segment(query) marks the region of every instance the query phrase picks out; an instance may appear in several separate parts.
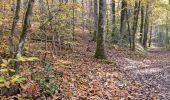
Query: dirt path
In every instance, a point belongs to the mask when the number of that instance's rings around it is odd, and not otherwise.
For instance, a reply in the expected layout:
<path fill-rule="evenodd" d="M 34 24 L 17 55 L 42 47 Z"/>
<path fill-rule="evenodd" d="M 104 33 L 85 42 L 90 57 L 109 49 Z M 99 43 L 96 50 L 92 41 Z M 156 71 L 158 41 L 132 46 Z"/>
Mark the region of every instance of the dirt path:
<path fill-rule="evenodd" d="M 130 91 L 134 93 L 131 94 L 136 96 L 133 97 L 135 97 L 139 100 L 139 99 L 146 100 L 151 100 L 152 96 L 153 97 L 157 98 L 159 100 L 170 100 L 170 52 L 165 50 L 164 48 L 153 48 L 148 51 L 147 56 L 146 58 L 138 61 L 137 60 L 133 60 L 126 58 L 116 58 L 116 60 L 119 65 L 124 70 L 127 75 L 128 79 L 133 80 L 138 83 L 142 84 L 141 88 L 140 88 L 136 91 Z"/>

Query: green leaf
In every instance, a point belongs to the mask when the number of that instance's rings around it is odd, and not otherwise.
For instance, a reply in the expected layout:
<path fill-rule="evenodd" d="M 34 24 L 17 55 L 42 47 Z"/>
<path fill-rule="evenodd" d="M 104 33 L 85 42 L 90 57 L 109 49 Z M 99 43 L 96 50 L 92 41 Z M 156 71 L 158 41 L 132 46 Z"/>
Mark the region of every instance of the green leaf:
<path fill-rule="evenodd" d="M 5 85 L 5 83 L 1 83 L 3 84 L 0 84 L 0 87 L 4 87 Z"/>
<path fill-rule="evenodd" d="M 9 70 L 7 69 L 0 69 L 0 72 L 7 72 Z"/>
<path fill-rule="evenodd" d="M 17 75 L 13 75 L 15 76 L 10 80 L 11 83 L 15 83 L 21 76 Z"/>
<path fill-rule="evenodd" d="M 17 54 L 16 59 L 19 61 L 26 61 L 25 57 L 20 54 Z"/>
<path fill-rule="evenodd" d="M 27 80 L 26 78 L 22 77 L 21 77 L 17 79 L 16 82 L 17 83 L 21 83 Z"/>
<path fill-rule="evenodd" d="M 17 59 L 22 57 L 22 56 L 19 52 L 16 56 Z"/>
<path fill-rule="evenodd" d="M 15 59 L 8 59 L 8 63 L 9 63 Z"/>
<path fill-rule="evenodd" d="M 26 61 L 26 58 L 25 57 L 20 57 L 16 59 L 19 61 L 24 61 L 22 62 Z"/>
<path fill-rule="evenodd" d="M 7 81 L 2 77 L 0 77 L 0 83 L 5 83 Z"/>
<path fill-rule="evenodd" d="M 7 60 L 3 59 L 2 58 L 2 62 L 5 64 L 9 63 L 8 62 Z"/>
<path fill-rule="evenodd" d="M 9 71 L 14 72 L 16 71 L 13 69 L 9 69 Z"/>
<path fill-rule="evenodd" d="M 9 81 L 12 83 L 21 83 L 26 80 L 27 80 L 27 79 L 19 75 L 14 75 L 12 79 Z"/>
<path fill-rule="evenodd" d="M 4 59 L 2 59 L 2 62 L 1 67 L 6 67 L 8 65 L 8 61 Z"/>
<path fill-rule="evenodd" d="M 36 61 L 40 60 L 36 57 L 29 57 L 25 59 L 27 59 L 27 61 Z"/>

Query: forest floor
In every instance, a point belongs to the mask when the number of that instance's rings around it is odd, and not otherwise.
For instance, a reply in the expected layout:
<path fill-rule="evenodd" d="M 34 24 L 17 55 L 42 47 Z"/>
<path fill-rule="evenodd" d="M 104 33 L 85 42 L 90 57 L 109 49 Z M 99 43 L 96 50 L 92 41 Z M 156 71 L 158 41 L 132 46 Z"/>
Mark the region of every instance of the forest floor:
<path fill-rule="evenodd" d="M 53 50 L 49 44 L 48 48 L 48 52 L 44 51 L 44 43 L 33 42 L 29 42 L 29 48 L 26 53 L 27 56 L 37 56 L 41 58 L 44 56 L 45 52 L 47 52 L 47 56 L 49 60 L 54 66 L 56 70 L 63 73 L 62 77 L 58 78 L 59 90 L 53 97 L 54 100 L 140 100 L 168 100 L 170 97 L 170 75 L 168 75 L 170 72 L 170 52 L 163 48 L 159 47 L 149 48 L 147 52 L 142 53 L 136 52 L 132 52 L 127 48 L 123 48 L 111 45 L 107 45 L 106 50 L 107 60 L 98 60 L 94 58 L 95 46 L 96 43 L 91 41 L 91 36 L 87 34 L 82 34 L 81 30 L 77 30 L 76 36 L 76 40 L 72 46 L 72 50 L 64 51 L 59 52 L 59 55 L 53 55 Z M 29 68 L 30 67 L 27 63 L 21 73 L 24 75 L 31 76 L 33 72 Z M 38 68 L 43 65 L 33 65 Z M 4 43 L 6 43 L 7 39 L 3 38 Z M 26 82 L 29 84 L 35 81 L 30 82 Z M 33 90 L 32 94 L 36 94 Z M 44 98 L 40 98 L 41 100 L 45 100 Z M 30 87 L 26 89 L 31 89 Z M 28 68 L 28 70 L 25 69 Z"/>
<path fill-rule="evenodd" d="M 74 48 L 74 52 L 75 56 L 74 57 L 72 52 L 67 59 L 71 58 L 73 63 L 70 68 L 66 71 L 67 75 L 65 79 L 71 80 L 69 85 L 68 80 L 61 84 L 67 92 L 64 93 L 63 98 L 68 98 L 72 100 L 82 99 L 83 100 L 127 100 L 131 99 L 132 100 L 140 100 L 138 99 L 147 100 L 168 100 L 170 97 L 170 76 L 167 74 L 170 73 L 170 52 L 164 48 L 160 47 L 155 47 L 149 48 L 145 53 L 133 52 L 130 51 L 126 48 L 112 48 L 107 47 L 106 52 L 107 60 L 100 60 L 94 59 L 95 43 L 87 41 L 89 38 L 88 36 L 80 35 L 80 39 L 78 39 L 80 45 Z M 67 84 L 67 86 L 64 85 Z"/>
<path fill-rule="evenodd" d="M 132 80 L 136 82 L 137 83 L 141 84 L 141 87 L 134 91 L 129 91 L 129 93 L 132 92 L 131 95 L 133 97 L 137 99 L 148 100 L 149 100 L 152 98 L 154 100 L 169 100 L 170 98 L 170 58 L 170 52 L 165 49 L 166 48 L 158 47 L 153 47 L 148 50 L 147 55 L 144 59 L 136 60 L 134 60 L 122 57 L 121 58 L 119 57 L 115 58 L 116 61 L 120 68 L 120 69 L 125 70 L 123 71 L 127 74 L 124 76 L 128 77 L 129 80 Z"/>

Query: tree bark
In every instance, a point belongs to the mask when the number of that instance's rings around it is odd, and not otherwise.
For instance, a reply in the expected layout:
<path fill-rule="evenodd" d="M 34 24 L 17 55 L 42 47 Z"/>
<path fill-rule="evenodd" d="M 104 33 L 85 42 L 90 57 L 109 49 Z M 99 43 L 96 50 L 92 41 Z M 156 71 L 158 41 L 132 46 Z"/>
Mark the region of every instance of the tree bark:
<path fill-rule="evenodd" d="M 144 28 L 144 32 L 143 43 L 143 47 L 146 48 L 147 48 L 147 41 L 148 37 L 147 34 L 148 36 L 149 24 L 149 3 L 147 1 L 146 8 L 146 12 L 145 19 Z"/>
<path fill-rule="evenodd" d="M 82 0 L 82 9 L 83 7 L 82 14 L 82 22 L 83 32 L 85 31 L 85 27 L 84 14 L 85 10 L 84 7 L 85 9 L 84 4 L 84 0 Z"/>
<path fill-rule="evenodd" d="M 131 29 L 129 19 L 129 14 L 126 8 L 126 18 L 128 27 L 128 31 L 129 39 L 130 51 L 132 48 L 132 40 L 131 37 L 132 39 L 131 33 Z"/>
<path fill-rule="evenodd" d="M 73 5 L 72 9 L 73 17 L 72 22 L 73 20 L 73 29 L 72 32 L 73 30 L 72 35 L 74 41 L 75 39 L 75 0 L 73 0 Z"/>
<path fill-rule="evenodd" d="M 113 24 L 112 29 L 112 39 L 114 43 L 114 38 L 116 26 L 116 17 L 115 12 L 116 14 L 116 9 L 115 0 L 112 0 L 112 26 Z"/>
<path fill-rule="evenodd" d="M 150 33 L 149 37 L 150 35 L 149 40 L 149 47 L 151 47 L 152 36 L 153 26 L 151 23 L 150 29 Z"/>
<path fill-rule="evenodd" d="M 120 25 L 121 23 L 120 28 L 120 34 L 122 34 L 123 38 L 124 38 L 126 30 L 126 15 L 127 1 L 126 0 L 122 0 L 121 14 L 121 20 Z"/>
<path fill-rule="evenodd" d="M 48 18 L 50 22 L 50 27 L 52 31 L 53 27 L 52 28 L 53 24 L 52 26 L 52 20 L 49 19 L 53 19 L 52 13 L 51 13 L 49 4 L 48 0 L 46 0 L 46 4 L 48 9 L 48 17 L 50 18 Z"/>
<path fill-rule="evenodd" d="M 140 8 L 140 1 L 138 0 L 135 1 L 134 15 L 133 25 L 132 30 L 133 34 L 132 32 L 133 36 L 132 41 L 133 47 L 132 45 L 132 50 L 135 51 L 135 41 L 137 29 L 138 23 L 138 19 Z"/>
<path fill-rule="evenodd" d="M 143 36 L 144 24 L 144 7 L 142 3 L 141 5 L 141 18 L 140 31 L 140 43 L 142 44 L 143 43 L 142 38 L 143 40 Z"/>
<path fill-rule="evenodd" d="M 96 52 L 95 53 L 95 57 L 99 59 L 105 59 L 106 58 L 105 53 L 105 49 L 104 51 L 105 47 L 105 41 L 106 27 L 106 19 L 107 21 L 106 16 L 106 0 L 100 0 L 99 3 L 99 13 L 98 28 L 97 43 Z"/>
<path fill-rule="evenodd" d="M 143 33 L 144 23 L 144 7 L 142 3 L 141 5 L 141 22 L 140 29 L 140 33 Z"/>
<path fill-rule="evenodd" d="M 15 12 L 15 14 L 13 18 L 12 29 L 11 30 L 11 34 L 9 39 L 10 45 L 10 55 L 13 59 L 15 49 L 14 45 L 14 41 L 13 40 L 16 27 L 19 19 L 19 15 L 21 6 L 21 0 L 17 0 Z"/>
<path fill-rule="evenodd" d="M 167 11 L 166 20 L 166 45 L 169 50 L 169 28 L 168 25 L 169 27 L 168 22 L 169 18 L 168 15 L 169 15 Z M 170 0 L 169 0 L 169 4 L 170 4 Z"/>
<path fill-rule="evenodd" d="M 98 0 L 94 0 L 94 37 L 93 38 L 95 42 L 96 40 L 96 38 L 98 30 L 98 18 L 99 14 L 97 13 L 99 13 L 98 6 Z"/>
<path fill-rule="evenodd" d="M 22 32 L 20 36 L 20 38 L 18 46 L 17 55 L 19 54 L 22 55 L 23 54 L 23 50 L 24 46 L 27 33 L 29 26 L 29 22 L 31 18 L 32 11 L 34 2 L 34 0 L 29 0 L 27 9 L 25 15 L 23 27 Z M 19 62 L 15 62 L 15 64 L 14 68 L 17 73 L 19 72 Z"/>

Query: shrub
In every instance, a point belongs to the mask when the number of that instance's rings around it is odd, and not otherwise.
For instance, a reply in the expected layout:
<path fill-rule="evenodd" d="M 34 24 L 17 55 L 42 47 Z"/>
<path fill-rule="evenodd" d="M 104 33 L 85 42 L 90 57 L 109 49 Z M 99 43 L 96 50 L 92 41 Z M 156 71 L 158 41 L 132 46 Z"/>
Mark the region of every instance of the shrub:
<path fill-rule="evenodd" d="M 26 82 L 26 78 L 16 73 L 14 69 L 10 67 L 12 63 L 13 62 L 18 61 L 22 62 L 21 61 L 23 62 L 28 61 L 34 61 L 39 59 L 35 57 L 26 57 L 19 55 L 17 55 L 16 59 L 11 59 L 5 60 L 7 59 L 2 59 L 2 63 L 0 65 L 0 87 L 1 93 L 3 92 L 3 94 L 0 95 L 7 95 L 11 94 L 11 95 L 13 94 L 9 92 L 11 92 L 11 88 L 18 87 L 18 85 L 24 82 L 25 80 Z M 5 92 L 3 91 L 7 91 L 8 92 Z"/>
<path fill-rule="evenodd" d="M 45 95 L 49 95 L 51 96 L 57 91 L 59 86 L 58 86 L 57 82 L 57 78 L 58 76 L 62 76 L 62 73 L 60 73 L 56 71 L 55 70 L 52 64 L 51 64 L 47 61 L 43 61 L 43 66 L 44 64 L 43 68 L 42 68 L 36 72 L 35 73 L 33 76 L 34 77 L 34 81 L 35 79 L 39 84 L 42 90 L 42 91 Z"/>

